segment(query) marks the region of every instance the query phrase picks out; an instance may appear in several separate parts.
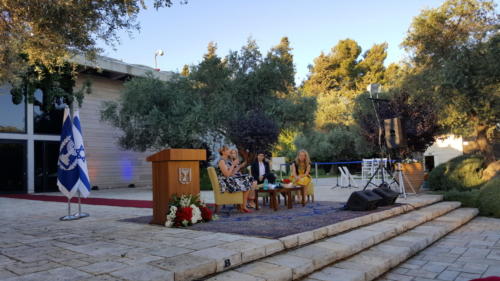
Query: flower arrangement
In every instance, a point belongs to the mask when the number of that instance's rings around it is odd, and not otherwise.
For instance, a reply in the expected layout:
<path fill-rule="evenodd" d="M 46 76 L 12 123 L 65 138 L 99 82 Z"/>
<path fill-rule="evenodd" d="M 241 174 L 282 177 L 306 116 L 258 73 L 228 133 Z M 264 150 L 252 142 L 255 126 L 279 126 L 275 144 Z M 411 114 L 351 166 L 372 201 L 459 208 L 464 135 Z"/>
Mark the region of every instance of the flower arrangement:
<path fill-rule="evenodd" d="M 281 181 L 281 186 L 285 188 L 288 188 L 292 187 L 292 181 L 290 179 L 286 178 Z"/>
<path fill-rule="evenodd" d="M 206 206 L 204 202 L 199 199 L 199 195 L 182 195 L 180 196 L 174 195 L 171 200 L 169 204 L 169 212 L 166 217 L 167 218 L 165 224 L 166 227 L 183 227 L 195 224 L 201 222 L 207 222 L 216 219 L 216 216 L 212 214 L 211 210 Z"/>

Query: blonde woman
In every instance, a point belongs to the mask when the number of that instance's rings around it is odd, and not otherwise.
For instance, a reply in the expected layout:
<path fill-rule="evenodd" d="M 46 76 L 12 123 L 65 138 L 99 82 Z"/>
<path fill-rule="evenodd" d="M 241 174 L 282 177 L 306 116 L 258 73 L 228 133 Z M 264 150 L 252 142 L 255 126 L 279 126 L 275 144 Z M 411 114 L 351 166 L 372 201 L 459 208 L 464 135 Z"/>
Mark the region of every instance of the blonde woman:
<path fill-rule="evenodd" d="M 294 161 L 291 165 L 291 172 L 294 185 L 300 185 L 306 188 L 309 186 L 313 178 L 310 176 L 311 164 L 310 158 L 308 152 L 305 150 L 300 150 L 297 155 Z"/>
<path fill-rule="evenodd" d="M 229 157 L 230 157 L 231 150 L 227 146 L 223 146 L 219 151 L 221 158 L 218 163 L 218 169 L 216 169 L 222 193 L 227 192 L 233 193 L 243 191 L 243 204 L 241 207 L 241 211 L 247 213 L 251 212 L 247 207 L 248 202 L 250 193 L 255 193 L 251 191 L 256 189 L 257 184 L 251 176 L 241 176 L 237 175 L 239 168 L 239 160 L 230 161 Z"/>
<path fill-rule="evenodd" d="M 240 156 L 239 158 L 238 150 L 236 149 L 232 149 L 230 152 L 229 158 L 231 163 L 235 161 L 240 161 Z M 240 164 L 239 165 L 237 173 L 241 173 L 241 171 L 246 167 L 246 163 L 245 161 Z"/>

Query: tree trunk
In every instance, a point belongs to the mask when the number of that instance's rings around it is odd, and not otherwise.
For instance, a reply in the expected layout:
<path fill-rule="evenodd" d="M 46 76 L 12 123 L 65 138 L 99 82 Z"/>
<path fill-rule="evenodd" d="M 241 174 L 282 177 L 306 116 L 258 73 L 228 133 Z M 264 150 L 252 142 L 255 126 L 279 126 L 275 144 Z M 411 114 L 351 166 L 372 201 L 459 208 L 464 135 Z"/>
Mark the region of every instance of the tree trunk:
<path fill-rule="evenodd" d="M 476 126 L 476 141 L 477 147 L 478 149 L 485 158 L 485 162 L 484 165 L 487 166 L 491 163 L 495 162 L 495 157 L 492 144 L 490 142 L 487 136 L 488 126 L 481 124 L 480 124 Z"/>

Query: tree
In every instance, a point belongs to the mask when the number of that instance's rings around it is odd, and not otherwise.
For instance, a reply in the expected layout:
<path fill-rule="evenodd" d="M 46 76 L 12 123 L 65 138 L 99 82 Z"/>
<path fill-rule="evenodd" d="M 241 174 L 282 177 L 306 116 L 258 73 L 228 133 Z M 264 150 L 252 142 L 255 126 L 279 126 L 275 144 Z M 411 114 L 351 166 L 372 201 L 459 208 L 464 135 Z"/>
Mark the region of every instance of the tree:
<path fill-rule="evenodd" d="M 423 10 L 420 15 L 415 18 L 402 45 L 412 56 L 412 63 L 415 68 L 415 75 L 409 76 L 407 82 L 427 91 L 426 97 L 430 97 L 429 102 L 437 104 L 441 107 L 439 121 L 442 126 L 452 132 L 464 135 L 474 132 L 479 151 L 486 157 L 486 163 L 490 163 L 495 160 L 490 137 L 500 118 L 500 66 L 496 63 L 500 58 L 500 35 L 497 29 L 500 23 L 498 15 L 495 11 L 495 5 L 494 1 L 474 0 L 447 0 L 439 8 Z"/>
<path fill-rule="evenodd" d="M 35 67 L 31 67 L 20 79 L 21 83 L 13 85 L 11 92 L 14 104 L 17 104 L 23 101 L 26 96 L 29 102 L 34 102 L 33 96 L 35 91 L 39 88 L 44 94 L 46 100 L 51 101 L 44 105 L 44 109 L 49 110 L 55 102 L 63 102 L 71 106 L 76 101 L 80 107 L 81 105 L 85 94 L 90 94 L 90 82 L 86 81 L 80 89 L 75 89 L 75 84 L 76 80 L 75 69 L 73 65 L 68 63 L 57 67 L 55 71 L 51 71 L 43 65 L 36 65 L 36 71 Z"/>
<path fill-rule="evenodd" d="M 246 152 L 253 152 L 254 154 L 260 152 L 267 152 L 271 151 L 273 145 L 277 142 L 280 131 L 275 121 L 269 118 L 263 113 L 258 111 L 254 111 L 247 114 L 236 120 L 231 120 L 229 126 L 229 137 L 233 143 L 237 144 L 238 148 Z"/>
<path fill-rule="evenodd" d="M 67 81 L 58 81 L 62 83 L 70 83 L 76 79 L 76 71 L 70 69 L 68 62 L 71 57 L 77 54 L 83 54 L 91 58 L 101 51 L 96 44 L 97 40 L 101 40 L 107 44 L 112 46 L 119 41 L 118 34 L 119 30 L 131 31 L 139 28 L 136 18 L 141 8 L 146 8 L 144 0 L 116 0 L 94 1 L 59 0 L 51 1 L 25 0 L 1 0 L 0 5 L 0 83 L 10 83 L 17 88 L 33 89 L 32 85 L 45 83 L 47 76 L 54 75 L 49 80 L 56 81 L 63 76 L 72 75 Z M 71 99 L 75 98 L 79 100 L 84 96 L 80 95 L 73 97 L 73 92 L 55 84 L 51 92 L 58 92 Z M 167 7 L 172 5 L 172 0 L 153 0 L 154 8 Z M 31 100 L 34 91 L 24 89 L 23 93 Z M 31 85 L 22 85 L 26 81 Z M 13 93 L 20 94 L 19 89 Z"/>
<path fill-rule="evenodd" d="M 387 51 L 388 45 L 386 42 L 381 44 L 375 44 L 368 50 L 364 53 L 363 58 L 359 63 L 358 66 L 361 78 L 357 85 L 357 90 L 364 90 L 369 84 L 382 82 L 386 73 L 386 69 L 384 65 L 384 62 L 387 56 Z"/>
<path fill-rule="evenodd" d="M 364 91 L 367 85 L 371 83 L 378 83 L 382 82 L 384 78 L 385 68 L 383 64 L 387 54 L 387 43 L 375 44 L 360 57 L 362 51 L 357 42 L 351 39 L 340 40 L 337 45 L 333 47 L 330 53 L 326 55 L 322 53 L 319 57 L 315 59 L 314 64 L 311 68 L 310 77 L 304 82 L 303 89 L 307 95 L 316 96 L 318 99 L 318 110 L 316 116 L 316 128 L 324 128 L 338 124 L 347 125 L 351 125 L 353 122 L 351 115 L 353 109 L 355 97 Z"/>
<path fill-rule="evenodd" d="M 384 61 L 387 55 L 387 43 L 376 44 L 362 54 L 362 48 L 353 39 L 346 39 L 338 42 L 327 55 L 323 53 L 315 59 L 314 64 L 310 69 L 310 75 L 302 87 L 307 96 L 317 96 L 317 107 L 314 130 L 307 130 L 298 136 L 295 143 L 298 147 L 307 148 L 316 160 L 330 161 L 334 160 L 346 160 L 373 155 L 375 147 L 361 136 L 361 131 L 352 116 L 355 105 L 356 97 L 365 91 L 366 86 L 371 83 L 383 83 L 385 72 Z"/>
<path fill-rule="evenodd" d="M 296 156 L 297 150 L 295 143 L 295 139 L 296 139 L 299 133 L 297 130 L 291 129 L 286 129 L 281 131 L 278 137 L 278 140 L 273 148 L 272 153 L 273 155 L 285 157 L 289 159 L 293 159 Z"/>
<path fill-rule="evenodd" d="M 119 144 L 122 148 L 143 151 L 150 149 L 162 149 L 172 147 L 199 148 L 203 146 L 202 136 L 206 133 L 206 129 L 202 124 L 202 107 L 193 89 L 191 82 L 179 75 L 167 82 L 154 78 L 152 74 L 144 78 L 140 77 L 134 78 L 124 84 L 124 90 L 118 102 L 108 102 L 104 104 L 104 108 L 101 114 L 102 119 L 122 130 L 123 134 L 119 138 Z"/>
<path fill-rule="evenodd" d="M 355 110 L 352 115 L 360 127 L 361 132 L 365 139 L 375 147 L 379 145 L 379 126 L 383 126 L 383 123 L 377 124 L 378 120 L 375 114 L 375 110 L 377 110 L 380 120 L 398 117 L 402 118 L 407 140 L 407 147 L 399 149 L 399 156 L 409 156 L 414 152 L 424 152 L 429 146 L 433 144 L 437 135 L 441 132 L 437 120 L 437 116 L 438 108 L 428 103 L 427 99 L 420 99 L 411 95 L 407 92 L 403 92 L 399 89 L 389 92 L 381 93 L 379 97 L 389 99 L 387 103 L 382 102 L 380 105 L 374 104 L 368 98 L 368 92 L 357 96 Z M 382 134 L 381 142 L 385 141 Z"/>
<path fill-rule="evenodd" d="M 98 38 L 111 45 L 119 41 L 117 32 L 121 29 L 130 30 L 139 28 L 136 19 L 137 15 L 141 8 L 146 8 L 143 0 L 133 0 L 119 1 L 115 0 L 97 1 L 65 1 L 61 0 L 53 1 L 19 0 L 0 1 L 1 14 L 0 29 L 1 38 L 0 43 L 0 80 L 4 81 L 17 72 L 13 70 L 19 70 L 19 65 L 33 65 L 37 63 L 50 67 L 63 65 L 70 55 L 80 52 L 91 54 L 96 54 L 100 50 L 96 45 Z M 173 5 L 171 0 L 155 0 L 153 3 L 155 8 Z M 18 56 L 25 53 L 27 62 Z"/>
<path fill-rule="evenodd" d="M 341 40 L 337 45 L 332 48 L 331 53 L 326 55 L 322 54 L 316 59 L 309 78 L 304 85 L 304 90 L 313 95 L 318 95 L 324 92 L 330 91 L 347 90 L 354 90 L 356 87 L 356 83 L 355 79 L 358 73 L 357 65 L 358 63 L 357 59 L 361 53 L 361 47 L 353 39 L 347 39 L 345 40 Z"/>
<path fill-rule="evenodd" d="M 263 58 L 255 41 L 251 40 L 237 52 L 231 52 L 223 59 L 217 55 L 217 47 L 215 43 L 210 43 L 201 63 L 190 67 L 189 71 L 184 71 L 187 76 L 180 75 L 172 81 L 166 82 L 159 81 L 151 77 L 147 79 L 135 78 L 130 82 L 125 84 L 124 98 L 118 103 L 110 103 L 105 106 L 103 113 L 104 119 L 126 132 L 121 143 L 124 148 L 144 150 L 150 147 L 157 148 L 168 146 L 187 147 L 198 146 L 206 142 L 208 138 L 226 138 L 236 145 L 247 161 L 252 161 L 256 150 L 270 150 L 277 141 L 280 131 L 292 128 L 304 128 L 310 125 L 314 117 L 315 99 L 303 96 L 294 86 L 294 68 L 288 40 L 284 38 L 277 46 L 273 48 Z"/>
<path fill-rule="evenodd" d="M 181 76 L 188 77 L 189 75 L 189 67 L 188 65 L 184 65 L 182 69 L 180 74 Z"/>
<path fill-rule="evenodd" d="M 315 159 L 317 161 L 347 161 L 360 158 L 365 156 L 372 155 L 374 150 L 374 146 L 361 138 L 356 126 L 336 126 L 330 129 L 332 130 L 322 132 L 320 131 L 314 130 L 298 136 L 294 144 L 300 149 L 306 149 L 309 153 L 311 158 Z"/>

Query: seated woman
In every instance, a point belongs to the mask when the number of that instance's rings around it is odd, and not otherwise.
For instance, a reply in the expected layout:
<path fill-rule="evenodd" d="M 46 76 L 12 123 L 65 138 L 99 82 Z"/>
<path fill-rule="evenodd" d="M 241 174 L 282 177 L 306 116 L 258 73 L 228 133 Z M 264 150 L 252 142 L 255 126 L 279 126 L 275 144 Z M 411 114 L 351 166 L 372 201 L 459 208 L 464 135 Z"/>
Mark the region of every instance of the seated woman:
<path fill-rule="evenodd" d="M 311 163 L 309 155 L 306 150 L 300 150 L 297 155 L 296 159 L 291 165 L 291 170 L 293 183 L 296 185 L 304 186 L 304 188 L 308 188 L 313 179 L 310 175 Z M 306 194 L 308 193 L 306 189 Z"/>
<path fill-rule="evenodd" d="M 232 149 L 230 152 L 229 159 L 230 163 L 234 162 L 235 161 L 240 161 L 240 156 L 239 158 L 238 150 L 236 149 Z M 238 169 L 236 172 L 237 175 L 241 175 L 242 170 L 247 166 L 246 161 L 245 161 L 238 165 Z"/>
<path fill-rule="evenodd" d="M 230 150 L 227 146 L 223 146 L 219 151 L 221 158 L 218 163 L 218 167 L 217 172 L 218 178 L 222 193 L 226 192 L 230 192 L 230 193 L 242 191 L 243 193 L 243 206 L 241 206 L 241 211 L 246 213 L 251 212 L 247 207 L 247 205 L 249 198 L 249 194 L 253 189 L 254 191 L 257 184 L 251 176 L 242 176 L 235 175 L 239 169 L 239 160 L 237 159 L 232 162 L 229 160 Z"/>
<path fill-rule="evenodd" d="M 256 179 L 258 184 L 262 184 L 266 178 L 270 183 L 274 183 L 277 177 L 272 173 L 271 172 L 269 163 L 265 158 L 265 154 L 262 152 L 258 152 L 256 160 L 252 163 L 251 168 L 252 177 L 253 176 L 255 180 Z"/>

